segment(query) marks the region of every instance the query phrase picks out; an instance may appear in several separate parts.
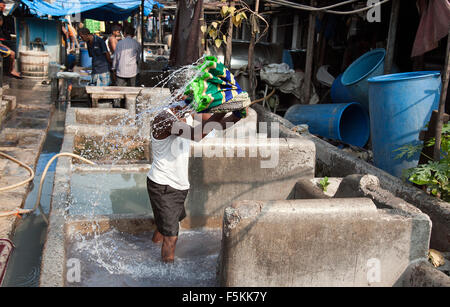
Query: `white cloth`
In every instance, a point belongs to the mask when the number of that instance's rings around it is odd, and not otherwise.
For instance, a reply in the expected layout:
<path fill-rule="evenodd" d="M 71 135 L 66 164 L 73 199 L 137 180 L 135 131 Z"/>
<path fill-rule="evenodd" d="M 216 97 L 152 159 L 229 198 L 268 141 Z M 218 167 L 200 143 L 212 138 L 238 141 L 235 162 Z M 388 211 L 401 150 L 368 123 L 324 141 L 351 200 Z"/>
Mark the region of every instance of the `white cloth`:
<path fill-rule="evenodd" d="M 162 140 L 158 140 L 151 136 L 153 163 L 147 177 L 154 182 L 161 185 L 167 185 L 178 190 L 188 190 L 190 186 L 188 175 L 188 171 L 190 147 L 190 140 L 178 136 L 172 135 Z M 186 122 L 188 125 L 192 125 L 193 120 L 192 116 L 186 117 Z M 169 108 L 167 111 L 174 116 L 175 116 Z"/>

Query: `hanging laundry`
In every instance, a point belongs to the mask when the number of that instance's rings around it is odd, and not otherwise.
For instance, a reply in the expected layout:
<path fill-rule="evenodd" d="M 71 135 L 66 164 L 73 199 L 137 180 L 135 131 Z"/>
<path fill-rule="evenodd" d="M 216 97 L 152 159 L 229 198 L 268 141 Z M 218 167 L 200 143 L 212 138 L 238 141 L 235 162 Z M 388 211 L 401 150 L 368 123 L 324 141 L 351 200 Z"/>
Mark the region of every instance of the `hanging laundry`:
<path fill-rule="evenodd" d="M 201 70 L 201 75 L 191 82 L 188 87 L 186 92 L 192 99 L 191 103 L 194 109 L 198 112 L 226 112 L 246 109 L 251 103 L 247 92 L 243 91 L 235 79 L 234 75 L 227 69 L 223 63 L 218 62 L 217 58 L 211 56 L 207 56 L 204 62 L 195 68 Z"/>
<path fill-rule="evenodd" d="M 450 26 L 450 0 L 418 0 L 417 4 L 421 15 L 421 19 L 414 44 L 411 57 L 421 56 L 421 55 L 438 47 L 438 42 L 448 34 Z"/>

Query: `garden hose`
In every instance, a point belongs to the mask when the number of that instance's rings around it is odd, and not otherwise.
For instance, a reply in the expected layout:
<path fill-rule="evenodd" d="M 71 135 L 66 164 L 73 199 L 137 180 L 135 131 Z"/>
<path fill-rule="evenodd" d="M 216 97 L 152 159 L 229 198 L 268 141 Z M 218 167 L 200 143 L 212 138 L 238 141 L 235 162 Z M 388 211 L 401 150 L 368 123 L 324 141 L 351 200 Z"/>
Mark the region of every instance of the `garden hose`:
<path fill-rule="evenodd" d="M 82 157 L 75 154 L 69 153 L 59 153 L 50 159 L 45 168 L 41 178 L 40 183 L 37 199 L 33 209 L 18 209 L 11 211 L 4 212 L 0 212 L 0 217 L 4 217 L 14 215 L 20 217 L 21 214 L 28 214 L 33 212 L 40 206 L 40 202 L 42 191 L 44 181 L 49 168 L 54 160 L 62 156 L 66 156 L 78 159 L 92 165 L 96 164 Z M 1 155 L 22 166 L 28 170 L 31 176 L 26 180 L 17 184 L 3 188 L 0 188 L 0 192 L 16 188 L 20 186 L 28 183 L 34 179 L 35 175 L 33 170 L 29 167 L 23 163 L 4 153 L 0 152 L 0 156 Z M 48 220 L 43 211 L 41 207 L 41 213 L 46 223 L 48 224 Z"/>
<path fill-rule="evenodd" d="M 2 192 L 17 188 L 18 187 L 26 184 L 30 182 L 34 179 L 35 175 L 34 171 L 28 166 L 22 162 L 14 158 L 7 154 L 0 151 L 0 156 L 2 156 L 12 161 L 26 169 L 27 169 L 30 174 L 29 178 L 24 181 L 18 183 L 13 185 L 1 188 L 0 187 L 0 192 Z"/>

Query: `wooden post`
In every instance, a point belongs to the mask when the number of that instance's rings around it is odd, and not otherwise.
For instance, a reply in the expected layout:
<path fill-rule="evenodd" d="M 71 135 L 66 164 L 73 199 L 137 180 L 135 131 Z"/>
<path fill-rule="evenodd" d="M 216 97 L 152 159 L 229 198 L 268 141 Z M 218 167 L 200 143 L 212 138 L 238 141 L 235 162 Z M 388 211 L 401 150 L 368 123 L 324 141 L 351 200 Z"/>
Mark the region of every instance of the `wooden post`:
<path fill-rule="evenodd" d="M 306 61 L 305 70 L 304 93 L 304 100 L 305 104 L 309 104 L 311 95 L 311 89 L 313 65 L 314 50 L 315 36 L 315 19 L 316 15 L 314 13 L 310 13 L 309 17 L 308 36 L 307 48 Z M 311 6 L 316 6 L 316 0 L 311 0 Z"/>
<path fill-rule="evenodd" d="M 200 30 L 199 40 L 201 55 L 200 53 L 199 57 L 203 56 L 203 54 L 205 54 L 207 50 L 206 49 L 206 42 L 205 33 L 204 33 Z M 204 8 L 204 4 L 202 4 L 201 12 L 201 16 L 200 23 L 201 27 L 204 26 L 206 27 L 205 17 Z"/>
<path fill-rule="evenodd" d="M 278 17 L 274 15 L 272 25 L 272 29 L 271 42 L 273 43 L 277 43 L 277 39 L 278 25 Z"/>
<path fill-rule="evenodd" d="M 246 41 L 247 31 L 247 24 L 245 19 L 242 23 L 241 28 L 241 40 Z"/>
<path fill-rule="evenodd" d="M 297 49 L 297 42 L 299 26 L 299 16 L 297 13 L 294 17 L 293 28 L 292 40 L 291 49 L 293 50 Z"/>
<path fill-rule="evenodd" d="M 159 27 L 158 38 L 159 36 L 159 43 L 163 43 L 163 36 L 162 38 L 163 28 L 162 30 L 163 26 L 162 15 L 162 10 L 160 9 L 158 9 L 158 13 Z"/>
<path fill-rule="evenodd" d="M 444 68 L 442 76 L 442 88 L 439 107 L 437 126 L 436 124 L 435 138 L 436 140 L 434 150 L 434 157 L 433 157 L 435 161 L 440 161 L 441 151 L 441 136 L 443 125 L 445 108 L 445 104 L 447 96 L 449 80 L 450 68 L 450 29 L 449 32 L 447 46 L 446 59 Z"/>
<path fill-rule="evenodd" d="M 231 17 L 229 19 L 227 35 L 226 48 L 224 60 L 224 64 L 226 67 L 230 69 L 231 67 L 232 47 L 233 26 L 233 23 Z M 229 7 L 233 7 L 235 6 L 234 1 L 229 1 Z"/>
<path fill-rule="evenodd" d="M 248 54 L 248 67 L 250 86 L 251 89 L 250 96 L 252 100 L 255 100 L 256 92 L 256 78 L 254 68 L 254 49 L 256 41 L 256 32 L 254 28 L 254 24 L 255 23 L 251 22 L 251 37 L 249 49 Z M 259 9 L 259 0 L 256 0 L 255 7 L 255 12 L 258 13 Z M 253 16 L 249 17 L 255 20 L 258 18 L 252 15 Z"/>
<path fill-rule="evenodd" d="M 395 49 L 396 37 L 398 25 L 398 18 L 400 7 L 401 0 L 393 0 L 392 5 L 391 13 L 389 30 L 387 44 L 386 52 L 386 56 L 384 70 L 384 74 L 390 74 L 392 69 Z"/>
<path fill-rule="evenodd" d="M 144 40 L 145 35 L 144 26 L 144 4 L 145 6 L 144 0 L 141 0 L 141 62 L 140 62 L 143 68 L 143 63 L 145 62 L 144 53 L 144 46 L 145 38 Z"/>

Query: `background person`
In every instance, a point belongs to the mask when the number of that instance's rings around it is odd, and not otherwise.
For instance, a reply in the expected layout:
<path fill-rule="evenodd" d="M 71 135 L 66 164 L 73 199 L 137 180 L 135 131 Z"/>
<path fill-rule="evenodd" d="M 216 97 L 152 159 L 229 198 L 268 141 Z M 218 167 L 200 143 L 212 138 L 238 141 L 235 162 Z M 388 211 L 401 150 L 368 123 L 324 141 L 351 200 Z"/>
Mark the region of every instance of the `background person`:
<path fill-rule="evenodd" d="M 133 38 L 135 33 L 135 29 L 133 27 L 127 26 L 124 31 L 125 38 L 119 41 L 117 44 L 113 60 L 112 68 L 115 73 L 117 86 L 136 86 L 136 77 L 138 73 L 138 65 L 140 57 L 141 51 L 141 47 L 139 43 Z"/>
<path fill-rule="evenodd" d="M 79 49 L 79 45 L 78 41 L 77 36 L 78 35 L 76 30 L 69 22 L 67 25 L 67 31 L 70 43 L 69 50 L 69 52 L 75 50 L 75 47 L 78 47 Z"/>
<path fill-rule="evenodd" d="M 114 57 L 115 50 L 116 50 L 117 43 L 122 39 L 122 35 L 121 31 L 122 29 L 120 25 L 116 24 L 112 26 L 112 33 L 109 37 L 106 42 L 107 46 L 112 58 Z"/>
<path fill-rule="evenodd" d="M 106 41 L 106 44 L 111 57 L 112 62 L 114 59 L 114 55 L 116 48 L 118 42 L 123 38 L 122 35 L 122 28 L 120 25 L 116 24 L 112 26 L 111 31 L 112 29 L 112 34 L 110 35 Z M 117 85 L 117 82 L 115 74 L 113 70 L 109 71 L 111 73 L 112 85 Z M 117 101 L 115 101 L 115 105 L 117 105 L 120 103 Z"/>
<path fill-rule="evenodd" d="M 4 18 L 2 14 L 0 14 L 0 52 L 1 56 L 5 59 L 9 59 L 9 67 L 8 72 L 10 76 L 21 79 L 22 77 L 20 73 L 15 69 L 15 61 L 16 53 L 7 46 L 5 44 L 7 40 L 8 42 L 11 38 L 10 34 L 4 29 Z"/>
<path fill-rule="evenodd" d="M 14 17 L 6 15 L 5 14 L 6 5 L 3 0 L 0 0 L 0 15 L 2 15 L 3 19 L 3 23 L 1 27 L 2 31 L 7 34 L 7 39 L 2 43 L 5 45 L 9 48 L 11 49 L 15 49 L 15 45 L 11 38 L 11 34 L 15 34 L 15 26 Z"/>
<path fill-rule="evenodd" d="M 89 54 L 92 58 L 92 64 L 91 85 L 100 86 L 108 86 L 111 84 L 110 67 L 111 59 L 110 54 L 107 49 L 106 45 L 102 38 L 99 37 L 90 33 L 89 29 L 85 28 L 81 28 L 79 31 L 79 34 L 83 41 L 87 42 L 87 47 Z"/>

